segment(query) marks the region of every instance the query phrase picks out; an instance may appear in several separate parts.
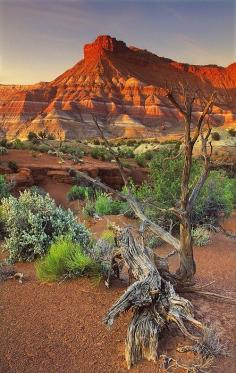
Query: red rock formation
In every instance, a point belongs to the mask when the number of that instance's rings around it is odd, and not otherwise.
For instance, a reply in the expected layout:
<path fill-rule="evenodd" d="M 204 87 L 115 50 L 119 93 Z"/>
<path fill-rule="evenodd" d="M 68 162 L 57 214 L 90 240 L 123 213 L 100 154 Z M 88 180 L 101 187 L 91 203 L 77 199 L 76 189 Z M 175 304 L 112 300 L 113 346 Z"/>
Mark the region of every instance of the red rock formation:
<path fill-rule="evenodd" d="M 123 123 L 123 131 L 127 125 L 127 132 L 134 134 L 137 126 L 139 133 L 155 128 L 165 121 L 167 125 L 176 126 L 182 119 L 177 112 L 164 96 L 164 90 L 167 81 L 169 86 L 174 86 L 178 83 L 187 83 L 195 90 L 199 88 L 206 95 L 213 91 L 217 91 L 217 105 L 214 109 L 216 122 L 220 125 L 235 125 L 236 119 L 236 62 L 225 68 L 214 65 L 200 66 L 179 63 L 163 57 L 159 57 L 147 51 L 132 47 L 127 47 L 125 43 L 107 35 L 101 35 L 93 43 L 84 45 L 84 59 L 51 82 L 28 86 L 14 86 L 0 85 L 0 116 L 1 130 L 6 132 L 8 137 L 17 137 L 25 138 L 29 131 L 40 131 L 44 128 L 58 137 L 87 137 L 97 135 L 88 112 L 95 112 L 102 116 L 109 114 L 109 120 L 112 125 L 110 129 L 114 132 L 117 127 L 121 128 L 120 123 L 120 118 L 126 118 L 127 122 Z M 196 105 L 194 109 L 194 116 L 198 117 L 201 107 Z"/>

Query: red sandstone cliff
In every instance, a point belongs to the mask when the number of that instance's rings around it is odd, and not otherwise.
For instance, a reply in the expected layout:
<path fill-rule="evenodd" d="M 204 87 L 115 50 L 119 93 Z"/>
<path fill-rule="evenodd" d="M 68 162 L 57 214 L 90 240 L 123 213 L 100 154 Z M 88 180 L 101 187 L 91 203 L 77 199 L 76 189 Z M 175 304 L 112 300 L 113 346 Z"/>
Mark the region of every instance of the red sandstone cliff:
<path fill-rule="evenodd" d="M 181 119 L 177 111 L 170 104 L 164 96 L 164 89 L 166 85 L 173 86 L 181 82 L 186 83 L 195 90 L 199 88 L 206 95 L 213 91 L 217 91 L 217 102 L 214 110 L 215 120 L 218 125 L 236 125 L 236 62 L 225 68 L 214 65 L 201 66 L 179 63 L 163 57 L 159 57 L 147 51 L 132 47 L 127 47 L 125 43 L 109 36 L 105 35 L 98 37 L 93 43 L 84 45 L 84 59 L 51 82 L 28 86 L 14 86 L 0 85 L 0 120 L 2 132 L 6 132 L 8 137 L 26 137 L 29 131 L 39 131 L 43 129 L 47 129 L 58 137 L 85 137 L 95 135 L 95 129 L 91 122 L 90 112 L 95 112 L 102 117 L 108 116 L 110 125 L 109 130 L 115 134 L 117 130 L 122 131 L 127 131 L 137 135 L 158 127 L 161 123 L 165 122 L 167 126 L 177 126 Z M 200 107 L 195 106 L 195 115 L 199 115 Z"/>

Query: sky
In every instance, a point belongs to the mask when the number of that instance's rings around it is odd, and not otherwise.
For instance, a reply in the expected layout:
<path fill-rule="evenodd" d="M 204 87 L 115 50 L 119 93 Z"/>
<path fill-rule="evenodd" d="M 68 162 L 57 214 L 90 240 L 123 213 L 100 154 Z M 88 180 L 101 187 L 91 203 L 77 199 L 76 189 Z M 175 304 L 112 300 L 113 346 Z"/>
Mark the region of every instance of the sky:
<path fill-rule="evenodd" d="M 0 0 L 0 84 L 29 84 L 41 81 L 50 81 L 71 67 L 83 57 L 83 45 L 93 41 L 99 34 L 108 34 L 133 46 L 146 49 L 160 56 L 164 56 L 180 62 L 187 62 L 193 64 L 215 64 L 226 66 L 236 61 L 236 0 L 92 0 Z"/>

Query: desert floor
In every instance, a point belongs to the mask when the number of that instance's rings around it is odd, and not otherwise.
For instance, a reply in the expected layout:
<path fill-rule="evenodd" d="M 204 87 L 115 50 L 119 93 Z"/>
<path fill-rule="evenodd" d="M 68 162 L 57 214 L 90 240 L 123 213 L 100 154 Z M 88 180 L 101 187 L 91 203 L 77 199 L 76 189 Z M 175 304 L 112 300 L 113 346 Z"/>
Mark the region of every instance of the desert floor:
<path fill-rule="evenodd" d="M 33 263 L 18 263 L 15 268 L 24 273 L 25 280 L 21 286 L 16 279 L 8 280 L 0 284 L 0 373 L 59 373 L 63 372 L 74 373 L 111 373 L 115 372 L 122 373 L 127 371 L 124 355 L 124 343 L 128 324 L 131 317 L 130 312 L 122 316 L 116 321 L 114 326 L 109 330 L 104 326 L 102 319 L 106 312 L 127 287 L 127 281 L 114 280 L 112 288 L 107 289 L 102 282 L 96 286 L 90 279 L 78 279 L 52 284 L 42 284 L 37 281 Z M 226 295 L 233 292 L 235 297 L 236 283 L 235 269 L 236 257 L 236 242 L 222 233 L 212 234 L 212 241 L 207 247 L 195 247 L 195 254 L 197 265 L 197 282 L 203 284 L 215 281 L 208 289 Z M 223 332 L 222 337 L 228 342 L 231 356 L 217 359 L 212 370 L 215 373 L 232 373 L 236 372 L 235 355 L 236 350 L 235 341 L 236 330 L 235 321 L 235 306 L 197 296 L 185 295 L 193 302 L 196 312 L 196 316 L 208 323 L 213 324 Z M 193 353 L 177 353 L 175 347 L 192 344 L 173 327 L 163 335 L 159 347 L 159 354 L 165 353 L 169 356 L 176 357 L 187 364 L 194 359 Z M 50 184 L 43 185 L 58 202 L 76 209 L 77 203 L 66 203 L 64 197 L 69 187 L 58 183 L 56 187 Z M 106 217 L 102 220 L 88 223 L 96 237 L 106 226 L 106 222 L 113 220 L 121 224 L 127 223 L 121 217 Z M 158 372 L 158 365 L 151 362 L 141 362 L 130 371 L 151 373 Z M 236 232 L 236 213 L 224 223 L 226 229 Z M 167 245 L 160 248 L 159 253 L 164 254 L 170 250 Z M 184 370 L 176 370 L 176 372 L 184 372 Z M 175 259 L 172 264 L 176 265 Z"/>

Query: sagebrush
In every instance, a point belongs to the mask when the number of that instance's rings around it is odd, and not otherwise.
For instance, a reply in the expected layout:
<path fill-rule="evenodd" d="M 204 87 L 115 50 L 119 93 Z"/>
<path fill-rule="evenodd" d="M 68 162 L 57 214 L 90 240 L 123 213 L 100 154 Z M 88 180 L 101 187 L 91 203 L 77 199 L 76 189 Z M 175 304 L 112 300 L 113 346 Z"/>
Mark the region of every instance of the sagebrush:
<path fill-rule="evenodd" d="M 42 195 L 35 192 L 25 190 L 18 198 L 11 196 L 2 200 L 2 220 L 6 231 L 5 246 L 9 253 L 10 260 L 15 261 L 30 261 L 37 257 L 40 257 L 44 255 L 52 241 L 61 235 L 69 234 L 74 240 L 80 243 L 82 247 L 86 246 L 89 242 L 90 236 L 89 232 L 84 225 L 78 223 L 75 216 L 71 210 L 66 210 L 57 206 L 55 202 L 48 194 Z"/>

